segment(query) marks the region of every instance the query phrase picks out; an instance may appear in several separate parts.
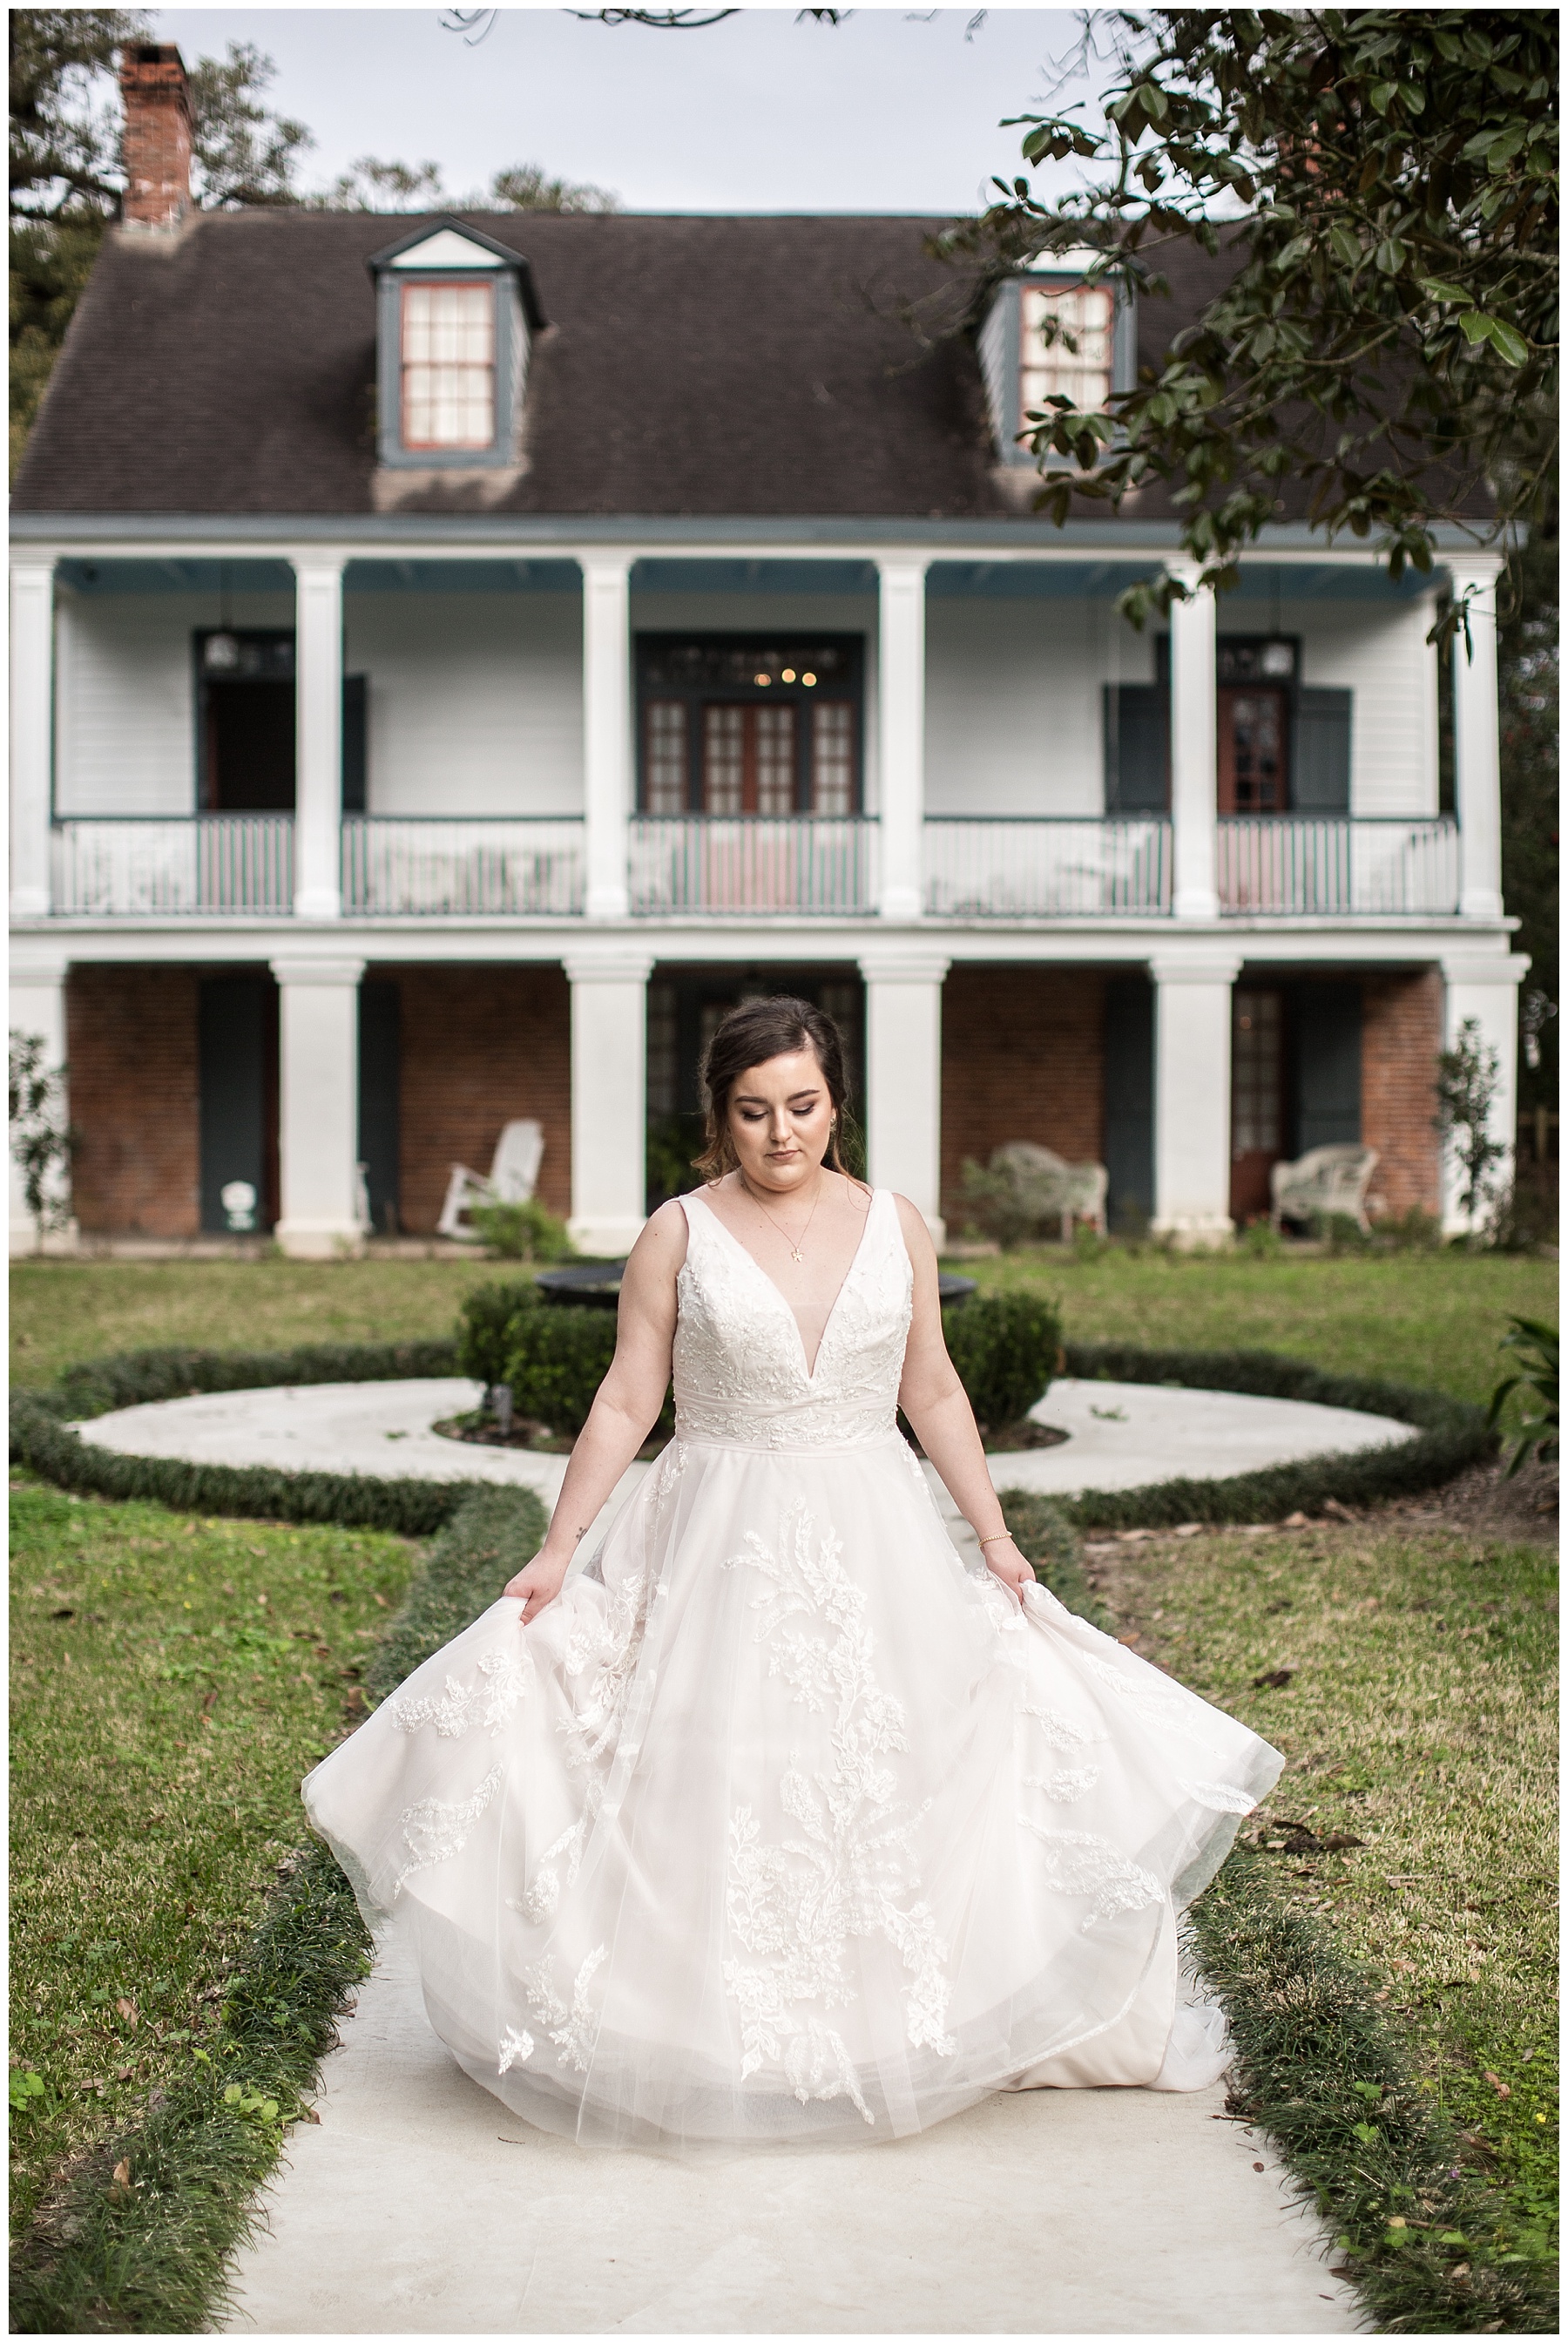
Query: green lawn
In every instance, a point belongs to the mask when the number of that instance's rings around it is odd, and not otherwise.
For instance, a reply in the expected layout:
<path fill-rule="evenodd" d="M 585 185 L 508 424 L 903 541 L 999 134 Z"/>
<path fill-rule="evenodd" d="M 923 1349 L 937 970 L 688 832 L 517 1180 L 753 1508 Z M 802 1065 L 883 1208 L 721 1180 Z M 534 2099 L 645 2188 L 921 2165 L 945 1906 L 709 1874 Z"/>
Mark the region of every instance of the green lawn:
<path fill-rule="evenodd" d="M 1069 1339 L 1083 1342 L 1129 1342 L 1150 1347 L 1263 1348 L 1306 1357 L 1325 1370 L 1384 1376 L 1484 1402 L 1502 1375 L 1495 1347 L 1511 1312 L 1557 1321 L 1556 1262 L 1531 1257 L 1449 1252 L 1360 1258 L 1312 1256 L 1256 1260 L 1242 1254 L 1181 1255 L 1148 1248 L 1134 1254 L 1115 1247 L 1097 1260 L 1081 1260 L 1057 1246 L 959 1265 L 987 1285 L 1034 1285 L 1061 1298 Z"/>
<path fill-rule="evenodd" d="M 216 2031 L 221 1979 L 256 1921 L 283 1856 L 304 1837 L 299 1780 L 353 1719 L 356 1675 L 401 1597 L 416 1550 L 384 1534 L 193 1519 L 148 1504 L 87 1502 L 12 1478 L 11 1991 L 12 2129 L 12 2220 L 19 2230 L 65 2165 L 126 2123 Z"/>
<path fill-rule="evenodd" d="M 1381 1374 L 1484 1400 L 1500 1376 L 1494 1346 L 1511 1312 L 1556 1320 L 1556 1263 L 1531 1258 L 1447 1252 L 1372 1258 L 1186 1256 L 1116 1249 L 1086 1262 L 1059 1246 L 960 1265 L 985 1283 L 1037 1285 L 1061 1297 L 1070 1338 L 1191 1347 L 1266 1347 L 1308 1356 L 1325 1369 Z M 107 1352 L 168 1342 L 263 1349 L 314 1341 L 428 1337 L 450 1332 L 461 1298 L 476 1282 L 520 1272 L 511 1265 L 468 1260 L 316 1262 L 267 1259 L 244 1262 L 22 1262 L 12 1266 L 12 1371 L 19 1383 L 48 1383 L 62 1365 Z"/>
<path fill-rule="evenodd" d="M 1503 2249 L 1542 2252 L 1554 2226 L 1557 2165 L 1557 1815 L 1555 1763 L 1556 1572 L 1552 1555 L 1535 1545 L 1496 1543 L 1390 1516 L 1354 1528 L 1091 1543 L 1088 1560 L 1140 1651 L 1273 1742 L 1290 1762 L 1253 1835 L 1278 1865 L 1282 1886 L 1377 1974 L 1382 1996 L 1415 2048 L 1424 2082 L 1456 2121 L 1468 2155 L 1503 2193 L 1514 2227 Z M 1343 1832 L 1363 1844 L 1341 1853 L 1291 1855 L 1280 1845 L 1284 1823 L 1302 1823 L 1320 1839 Z M 1289 1668 L 1287 1685 L 1260 1685 L 1261 1675 Z"/>

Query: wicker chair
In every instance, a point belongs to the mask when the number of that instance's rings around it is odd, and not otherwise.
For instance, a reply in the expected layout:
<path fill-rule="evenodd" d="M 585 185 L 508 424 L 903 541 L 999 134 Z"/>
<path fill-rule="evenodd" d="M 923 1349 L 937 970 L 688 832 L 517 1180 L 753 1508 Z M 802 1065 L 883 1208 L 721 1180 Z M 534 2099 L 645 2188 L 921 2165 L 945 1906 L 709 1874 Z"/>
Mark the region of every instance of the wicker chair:
<path fill-rule="evenodd" d="M 1352 1217 L 1364 1232 L 1370 1228 L 1365 1201 L 1372 1176 L 1380 1158 L 1377 1151 L 1356 1143 L 1340 1143 L 1315 1147 L 1297 1161 L 1275 1162 L 1271 1172 L 1271 1221 L 1277 1230 L 1284 1219 L 1308 1224 L 1318 1215 Z"/>

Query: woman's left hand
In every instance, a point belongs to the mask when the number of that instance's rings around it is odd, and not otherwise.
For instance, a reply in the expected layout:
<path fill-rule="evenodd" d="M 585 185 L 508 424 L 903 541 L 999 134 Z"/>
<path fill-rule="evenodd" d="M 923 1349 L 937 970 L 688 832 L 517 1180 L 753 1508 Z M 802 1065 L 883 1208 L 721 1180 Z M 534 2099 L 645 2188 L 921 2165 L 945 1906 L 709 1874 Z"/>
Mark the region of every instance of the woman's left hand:
<path fill-rule="evenodd" d="M 1025 1590 L 1037 1584 L 1034 1569 L 1021 1554 L 1010 1536 L 1006 1539 L 990 1540 L 982 1549 L 988 1568 L 1021 1600 Z"/>

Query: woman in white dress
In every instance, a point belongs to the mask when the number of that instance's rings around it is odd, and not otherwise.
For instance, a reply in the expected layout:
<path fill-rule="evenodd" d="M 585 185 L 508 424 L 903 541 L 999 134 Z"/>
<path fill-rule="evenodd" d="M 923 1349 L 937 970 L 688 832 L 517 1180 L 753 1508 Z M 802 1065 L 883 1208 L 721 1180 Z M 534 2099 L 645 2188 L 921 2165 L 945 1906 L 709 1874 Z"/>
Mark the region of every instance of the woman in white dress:
<path fill-rule="evenodd" d="M 432 2025 L 465 2070 L 527 2121 L 586 2140 L 642 2144 L 889 2139 L 919 2130 L 999 2088 L 1118 2084 L 1197 2088 L 1227 2063 L 1221 2015 L 1181 1985 L 1177 1924 L 1283 1762 L 1264 1742 L 1070 1613 L 1041 1587 L 1008 1534 L 968 1402 L 942 1343 L 936 1257 L 921 1218 L 904 1199 L 845 1176 L 837 1142 L 846 1092 L 838 1031 L 808 1003 L 767 999 L 731 1011 L 709 1051 L 709 1185 L 653 1214 L 626 1264 L 616 1356 L 573 1453 L 545 1544 L 482 1617 L 417 1670 L 304 1785 L 309 1818 L 340 1857 L 371 1923 L 407 1930 Z M 585 1567 L 568 1575 L 576 1548 L 655 1424 L 673 1369 L 677 1433 Z M 980 1544 L 986 1567 L 965 1569 L 895 1419 L 900 1405 Z"/>

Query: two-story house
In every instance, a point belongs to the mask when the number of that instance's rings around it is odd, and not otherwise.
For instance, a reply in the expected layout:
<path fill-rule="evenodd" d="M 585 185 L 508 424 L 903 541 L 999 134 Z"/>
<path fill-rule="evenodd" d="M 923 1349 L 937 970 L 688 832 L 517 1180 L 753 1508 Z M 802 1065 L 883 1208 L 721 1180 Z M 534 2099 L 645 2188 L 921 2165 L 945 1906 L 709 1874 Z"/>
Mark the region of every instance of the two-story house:
<path fill-rule="evenodd" d="M 539 1192 L 590 1251 L 624 1250 L 648 1206 L 648 1131 L 692 1108 L 703 1034 L 742 991 L 789 985 L 839 1014 L 859 1052 L 871 1177 L 911 1196 L 936 1228 L 957 1209 L 963 1161 L 1020 1138 L 1111 1167 L 1112 1214 L 1210 1239 L 1266 1208 L 1271 1163 L 1328 1140 L 1374 1145 L 1382 1210 L 1440 1205 L 1433 1055 L 1471 1015 L 1502 1055 L 1498 1134 L 1511 1141 L 1517 979 L 1500 890 L 1494 557 L 1452 535 L 1445 577 L 1393 582 L 1363 546 L 1323 543 L 1289 492 L 1229 595 L 1198 594 L 1141 636 L 1117 615 L 1121 587 L 1177 559 L 1177 522 L 1158 489 L 1055 527 L 1032 510 L 1036 471 L 1016 441 L 1025 408 L 1059 386 L 1091 402 L 1160 358 L 1208 283 L 1194 258 L 1161 301 L 1084 287 L 1070 259 L 1001 285 L 975 333 L 910 329 L 962 295 L 913 218 L 194 214 L 183 70 L 170 49 L 132 52 L 124 72 L 134 184 L 77 312 L 17 481 L 13 528 L 13 1021 L 69 1062 L 81 1232 L 172 1239 L 236 1225 L 221 1192 L 243 1182 L 286 1251 L 312 1254 L 362 1242 L 355 1167 L 365 1163 L 376 1230 L 429 1231 L 454 1160 L 483 1168 L 506 1121 L 534 1115 L 547 1134 Z M 1433 595 L 1472 587 L 1472 657 L 1453 660 L 1452 757 L 1442 754 Z M 1076 353 L 1043 335 L 1053 314 L 1072 326 Z"/>

